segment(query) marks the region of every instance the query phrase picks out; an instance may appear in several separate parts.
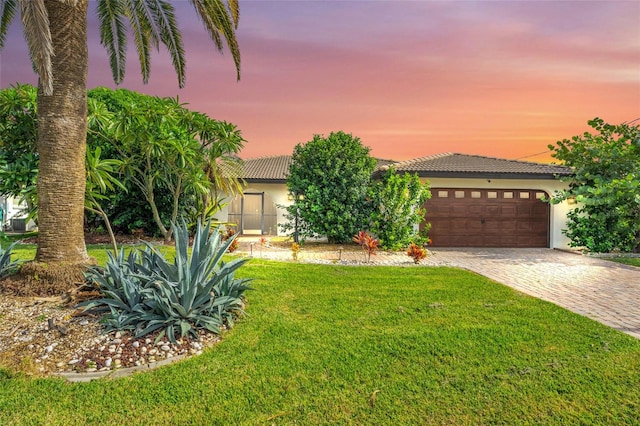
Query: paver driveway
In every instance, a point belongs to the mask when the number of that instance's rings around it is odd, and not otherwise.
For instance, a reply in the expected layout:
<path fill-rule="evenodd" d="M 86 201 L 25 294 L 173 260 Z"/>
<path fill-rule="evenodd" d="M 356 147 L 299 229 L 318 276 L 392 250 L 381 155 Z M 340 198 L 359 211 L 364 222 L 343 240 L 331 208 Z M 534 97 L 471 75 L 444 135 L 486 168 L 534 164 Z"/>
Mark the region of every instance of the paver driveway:
<path fill-rule="evenodd" d="M 431 264 L 457 266 L 477 273 L 509 286 L 522 292 L 553 303 L 579 314 L 593 319 L 640 339 L 640 268 L 618 264 L 610 261 L 549 249 L 466 249 L 437 249 L 429 260 Z"/>

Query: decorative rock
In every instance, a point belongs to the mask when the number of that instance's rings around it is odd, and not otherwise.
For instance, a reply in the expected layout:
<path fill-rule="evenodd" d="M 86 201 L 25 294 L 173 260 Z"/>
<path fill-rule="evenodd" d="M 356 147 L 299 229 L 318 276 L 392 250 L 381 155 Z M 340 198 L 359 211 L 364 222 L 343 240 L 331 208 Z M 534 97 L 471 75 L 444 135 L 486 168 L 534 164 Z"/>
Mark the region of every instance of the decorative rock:
<path fill-rule="evenodd" d="M 45 352 L 50 353 L 53 351 L 54 347 L 54 345 L 50 345 L 45 347 Z"/>
<path fill-rule="evenodd" d="M 170 349 L 170 346 L 166 345 L 162 345 L 164 346 L 161 346 L 161 350 L 166 352 L 170 351 L 171 347 Z"/>
<path fill-rule="evenodd" d="M 107 358 L 105 361 L 105 366 L 107 367 L 111 367 L 113 361 L 112 358 Z"/>
<path fill-rule="evenodd" d="M 154 348 L 150 350 L 149 353 L 151 355 L 155 355 L 157 353 L 157 349 Z"/>
<path fill-rule="evenodd" d="M 133 347 L 135 348 L 139 348 L 140 344 L 138 341 L 134 341 L 132 344 Z"/>
<path fill-rule="evenodd" d="M 140 350 L 141 354 L 146 354 L 147 352 L 148 351 L 146 346 L 142 346 Z"/>
<path fill-rule="evenodd" d="M 123 334 L 119 331 L 115 333 L 115 338 L 117 339 L 121 339 L 122 335 Z"/>
<path fill-rule="evenodd" d="M 73 359 L 69 361 L 68 364 L 69 365 L 73 365 L 79 362 L 81 360 L 77 359 Z"/>
<path fill-rule="evenodd" d="M 115 353 L 116 351 L 116 346 L 114 345 L 110 345 L 108 349 L 108 352 L 111 353 Z"/>
<path fill-rule="evenodd" d="M 89 323 L 86 319 L 81 321 L 80 320 L 79 325 L 84 326 L 88 325 Z"/>
<path fill-rule="evenodd" d="M 122 339 L 118 338 L 116 338 L 112 340 L 111 343 L 116 345 L 121 343 L 122 341 Z"/>

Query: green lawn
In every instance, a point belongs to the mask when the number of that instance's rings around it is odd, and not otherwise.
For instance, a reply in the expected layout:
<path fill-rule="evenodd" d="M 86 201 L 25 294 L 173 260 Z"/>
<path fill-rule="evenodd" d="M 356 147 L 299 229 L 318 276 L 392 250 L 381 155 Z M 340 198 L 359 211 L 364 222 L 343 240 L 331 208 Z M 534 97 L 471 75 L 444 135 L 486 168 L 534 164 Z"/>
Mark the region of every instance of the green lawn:
<path fill-rule="evenodd" d="M 0 424 L 127 424 L 195 424 L 346 424 L 371 425 L 450 424 L 640 424 L 640 341 L 614 330 L 471 273 L 450 268 L 402 267 L 356 267 L 284 263 L 253 259 L 238 274 L 254 278 L 255 291 L 248 292 L 248 316 L 217 345 L 196 358 L 129 378 L 101 380 L 89 383 L 68 383 L 60 379 L 32 379 L 0 371 Z"/>
<path fill-rule="evenodd" d="M 609 258 L 608 260 L 628 265 L 640 267 L 640 258 L 636 257 L 615 257 L 613 258 Z"/>

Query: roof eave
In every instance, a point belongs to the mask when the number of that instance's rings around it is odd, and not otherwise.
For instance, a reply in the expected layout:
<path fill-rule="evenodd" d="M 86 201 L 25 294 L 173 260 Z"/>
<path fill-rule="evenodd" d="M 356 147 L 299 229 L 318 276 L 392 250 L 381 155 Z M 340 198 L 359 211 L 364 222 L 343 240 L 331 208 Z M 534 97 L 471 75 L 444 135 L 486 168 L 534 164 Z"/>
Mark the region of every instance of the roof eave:
<path fill-rule="evenodd" d="M 418 176 L 422 178 L 469 178 L 492 179 L 525 179 L 548 180 L 554 180 L 561 176 L 570 176 L 570 174 L 540 173 L 526 173 L 476 172 L 464 172 L 434 171 L 405 171 L 405 173 L 418 173 Z"/>
<path fill-rule="evenodd" d="M 281 179 L 275 178 L 271 179 L 265 178 L 244 178 L 244 180 L 248 183 L 275 183 L 286 184 L 286 179 Z"/>

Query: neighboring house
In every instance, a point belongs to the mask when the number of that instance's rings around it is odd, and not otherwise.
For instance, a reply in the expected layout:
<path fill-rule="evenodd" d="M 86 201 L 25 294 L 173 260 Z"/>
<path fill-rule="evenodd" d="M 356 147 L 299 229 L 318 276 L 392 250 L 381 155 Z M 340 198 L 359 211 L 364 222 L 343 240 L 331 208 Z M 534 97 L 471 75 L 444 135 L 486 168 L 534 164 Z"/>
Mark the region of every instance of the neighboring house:
<path fill-rule="evenodd" d="M 433 196 L 426 204 L 427 213 L 426 222 L 432 223 L 429 233 L 435 247 L 535 247 L 568 248 L 569 239 L 560 232 L 566 225 L 566 214 L 574 207 L 564 203 L 555 205 L 545 202 L 553 193 L 567 188 L 566 183 L 559 181 L 556 177 L 571 175 L 571 169 L 563 166 L 503 159 L 472 155 L 446 153 L 401 162 L 379 161 L 378 168 L 374 173 L 374 178 L 379 176 L 392 164 L 398 172 L 417 173 L 423 181 L 429 182 Z M 246 160 L 244 178 L 248 184 L 243 196 L 232 200 L 222 214 L 228 221 L 236 223 L 241 234 L 267 235 L 282 235 L 277 224 L 286 223 L 284 206 L 290 205 L 293 201 L 286 189 L 286 177 L 291 160 L 291 156 L 271 156 Z"/>
<path fill-rule="evenodd" d="M 27 214 L 26 211 L 27 207 L 26 204 L 22 203 L 19 198 L 15 198 L 10 196 L 2 196 L 0 199 L 1 221 L 1 226 L 0 230 L 5 231 L 24 232 L 33 230 L 37 227 L 34 222 L 30 220 L 27 224 L 26 218 Z"/>

